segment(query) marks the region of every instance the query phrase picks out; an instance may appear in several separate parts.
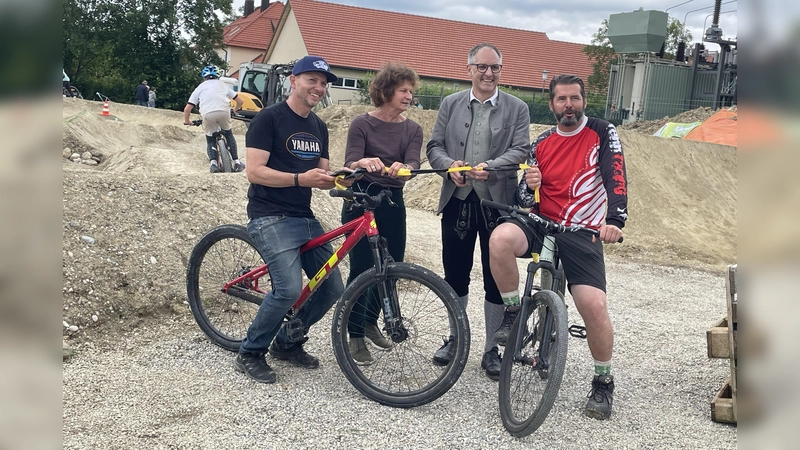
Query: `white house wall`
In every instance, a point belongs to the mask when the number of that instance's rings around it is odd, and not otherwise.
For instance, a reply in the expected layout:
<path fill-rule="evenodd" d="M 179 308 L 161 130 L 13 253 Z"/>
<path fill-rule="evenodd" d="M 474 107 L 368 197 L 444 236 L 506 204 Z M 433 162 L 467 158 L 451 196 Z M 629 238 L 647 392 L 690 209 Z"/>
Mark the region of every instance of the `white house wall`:
<path fill-rule="evenodd" d="M 277 39 L 268 60 L 265 62 L 271 64 L 285 64 L 308 55 L 308 51 L 306 47 L 301 33 L 293 11 L 290 11 L 282 29 L 276 31 Z M 317 55 L 323 57 L 326 55 Z"/>

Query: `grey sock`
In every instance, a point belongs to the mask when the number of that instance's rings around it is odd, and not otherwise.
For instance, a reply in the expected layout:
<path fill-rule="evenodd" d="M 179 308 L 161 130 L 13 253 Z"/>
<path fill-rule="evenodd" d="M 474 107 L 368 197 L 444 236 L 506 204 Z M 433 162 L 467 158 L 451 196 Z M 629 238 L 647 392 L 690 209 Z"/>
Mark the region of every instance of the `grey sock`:
<path fill-rule="evenodd" d="M 485 301 L 484 304 L 484 310 L 486 330 L 485 345 L 484 353 L 490 351 L 492 348 L 498 346 L 493 336 L 502 323 L 503 317 L 504 317 L 505 305 L 501 304 L 495 304 Z"/>

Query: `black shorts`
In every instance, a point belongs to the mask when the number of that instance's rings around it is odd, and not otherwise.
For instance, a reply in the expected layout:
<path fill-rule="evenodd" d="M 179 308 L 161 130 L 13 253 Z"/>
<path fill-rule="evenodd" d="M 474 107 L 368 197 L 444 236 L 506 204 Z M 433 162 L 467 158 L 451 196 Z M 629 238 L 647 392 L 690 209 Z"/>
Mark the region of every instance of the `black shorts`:
<path fill-rule="evenodd" d="M 606 285 L 605 268 L 602 243 L 598 237 L 594 239 L 591 233 L 578 231 L 556 234 L 555 239 L 560 260 L 568 283 L 568 288 L 571 292 L 572 285 L 588 285 L 606 291 Z M 528 253 L 540 253 L 544 236 L 541 226 L 531 220 L 520 219 L 509 216 L 504 216 L 499 219 L 499 223 L 512 223 L 521 228 L 527 238 L 528 246 Z"/>

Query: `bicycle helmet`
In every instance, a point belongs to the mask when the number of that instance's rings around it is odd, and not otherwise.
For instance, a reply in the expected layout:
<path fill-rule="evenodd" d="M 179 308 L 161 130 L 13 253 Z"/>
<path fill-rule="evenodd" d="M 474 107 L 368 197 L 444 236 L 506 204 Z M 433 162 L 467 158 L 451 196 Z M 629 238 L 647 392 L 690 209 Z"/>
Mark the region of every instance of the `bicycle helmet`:
<path fill-rule="evenodd" d="M 219 78 L 219 71 L 217 67 L 213 65 L 209 65 L 205 67 L 202 70 L 201 74 L 202 78 L 212 77 L 215 78 Z"/>

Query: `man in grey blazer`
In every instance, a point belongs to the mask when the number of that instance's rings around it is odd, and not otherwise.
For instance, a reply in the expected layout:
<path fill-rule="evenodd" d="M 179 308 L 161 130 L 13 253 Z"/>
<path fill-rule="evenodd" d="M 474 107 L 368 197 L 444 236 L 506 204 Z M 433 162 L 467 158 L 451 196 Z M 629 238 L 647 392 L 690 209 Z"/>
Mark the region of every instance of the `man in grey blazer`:
<path fill-rule="evenodd" d="M 427 148 L 427 157 L 433 169 L 443 169 L 472 165 L 472 170 L 445 173 L 437 213 L 442 214 L 443 263 L 446 280 L 459 296 L 462 305 L 466 308 L 476 239 L 480 240 L 483 281 L 485 296 L 484 309 L 486 328 L 485 347 L 481 365 L 488 377 L 495 380 L 499 379 L 500 357 L 494 335 L 503 320 L 504 307 L 499 291 L 491 275 L 489 264 L 489 237 L 497 222 L 499 211 L 479 205 L 482 198 L 513 205 L 518 181 L 516 169 L 505 171 L 483 171 L 478 168 L 519 164 L 526 160 L 530 146 L 530 122 L 529 109 L 523 101 L 498 89 L 502 66 L 502 54 L 493 44 L 481 43 L 469 50 L 467 70 L 472 81 L 471 89 L 450 95 L 443 100 Z M 453 347 L 451 335 L 433 357 L 434 362 L 441 365 L 448 364 L 452 356 Z"/>

